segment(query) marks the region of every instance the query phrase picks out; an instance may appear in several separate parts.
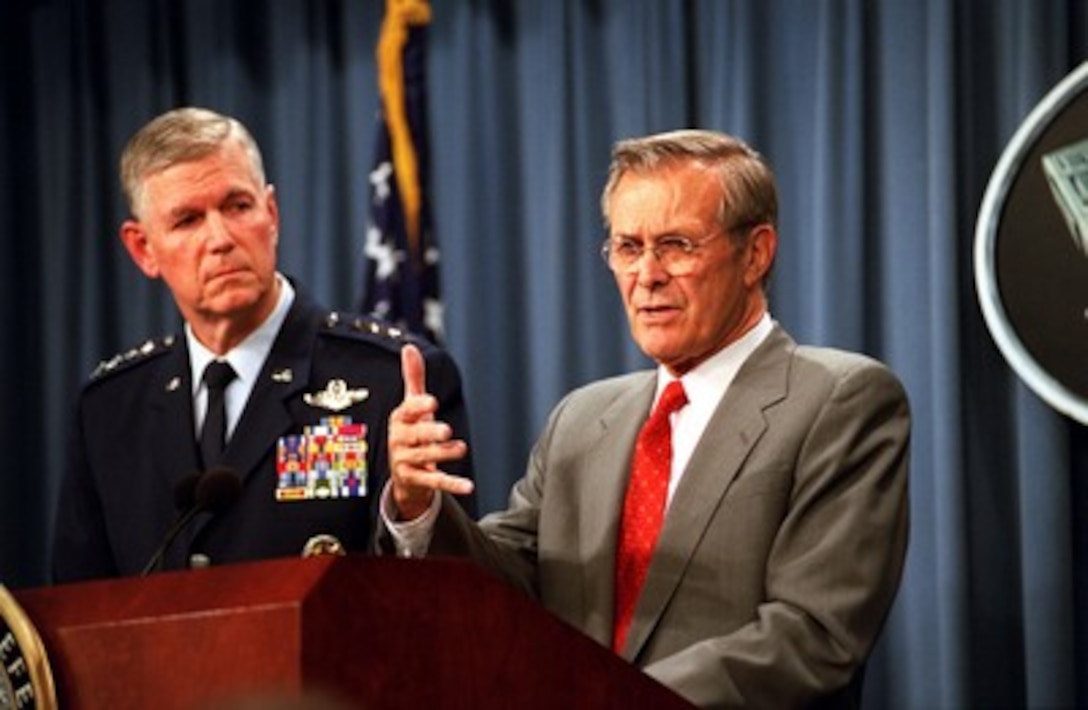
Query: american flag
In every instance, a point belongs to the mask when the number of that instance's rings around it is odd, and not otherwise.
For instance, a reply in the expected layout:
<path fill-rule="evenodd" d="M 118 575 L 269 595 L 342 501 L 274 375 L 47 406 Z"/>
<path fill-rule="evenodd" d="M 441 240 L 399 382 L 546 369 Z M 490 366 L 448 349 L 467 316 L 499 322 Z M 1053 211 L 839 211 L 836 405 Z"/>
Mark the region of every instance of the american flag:
<path fill-rule="evenodd" d="M 425 73 L 427 29 L 431 14 L 426 0 L 388 0 L 378 46 L 378 68 L 381 99 L 373 167 L 369 175 L 369 215 L 364 250 L 365 261 L 364 290 L 361 309 L 440 344 L 444 341 L 443 310 L 439 292 L 439 252 L 433 231 L 428 193 L 429 169 Z"/>

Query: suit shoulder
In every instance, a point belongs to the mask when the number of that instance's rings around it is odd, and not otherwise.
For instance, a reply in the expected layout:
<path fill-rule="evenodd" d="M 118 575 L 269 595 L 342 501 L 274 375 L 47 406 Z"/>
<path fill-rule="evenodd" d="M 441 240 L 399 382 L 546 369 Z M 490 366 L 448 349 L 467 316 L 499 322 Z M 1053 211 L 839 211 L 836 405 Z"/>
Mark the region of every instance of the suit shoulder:
<path fill-rule="evenodd" d="M 319 337 L 323 337 L 364 344 L 395 354 L 399 353 L 405 344 L 411 343 L 428 350 L 433 347 L 428 341 L 405 330 L 378 318 L 371 316 L 333 311 L 323 318 L 319 332 Z"/>
<path fill-rule="evenodd" d="M 871 387 L 879 382 L 902 397 L 906 396 L 905 388 L 898 376 L 887 364 L 871 356 L 857 352 L 825 347 L 799 346 L 794 353 L 801 364 L 797 371 L 798 375 L 806 377 L 816 372 L 822 373 L 836 387 L 853 383 L 854 387 Z"/>
<path fill-rule="evenodd" d="M 805 345 L 799 345 L 795 351 L 795 356 L 802 361 L 810 363 L 833 372 L 846 373 L 861 370 L 881 370 L 891 372 L 886 364 L 868 355 L 858 352 L 829 347 Z"/>
<path fill-rule="evenodd" d="M 176 335 L 169 335 L 157 338 L 150 338 L 141 344 L 101 361 L 92 372 L 89 379 L 88 386 L 98 383 L 133 370 L 162 356 L 172 351 L 176 346 L 178 339 Z"/>

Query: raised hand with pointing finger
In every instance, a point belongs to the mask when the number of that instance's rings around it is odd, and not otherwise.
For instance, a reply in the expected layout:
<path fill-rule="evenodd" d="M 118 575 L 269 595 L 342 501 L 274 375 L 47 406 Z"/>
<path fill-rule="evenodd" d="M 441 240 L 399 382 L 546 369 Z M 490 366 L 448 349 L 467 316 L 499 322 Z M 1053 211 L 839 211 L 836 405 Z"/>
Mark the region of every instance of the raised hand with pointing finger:
<path fill-rule="evenodd" d="M 435 419 L 440 402 L 425 389 L 425 364 L 422 354 L 415 345 L 409 344 L 402 349 L 401 362 L 404 385 L 404 400 L 390 415 L 388 436 L 391 492 L 400 520 L 412 520 L 423 514 L 431 505 L 435 491 L 444 491 L 457 495 L 467 495 L 473 493 L 474 487 L 472 479 L 446 473 L 441 467 L 444 463 L 463 460 L 469 449 L 464 439 L 455 439 L 450 424 Z"/>

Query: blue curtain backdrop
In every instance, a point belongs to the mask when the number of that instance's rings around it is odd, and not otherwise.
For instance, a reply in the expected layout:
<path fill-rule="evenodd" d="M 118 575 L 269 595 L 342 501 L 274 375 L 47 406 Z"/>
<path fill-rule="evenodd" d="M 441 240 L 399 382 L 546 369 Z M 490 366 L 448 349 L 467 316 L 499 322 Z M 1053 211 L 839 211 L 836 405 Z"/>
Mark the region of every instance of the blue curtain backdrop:
<path fill-rule="evenodd" d="M 905 581 L 870 669 L 866 692 L 872 706 L 889 708 L 1088 707 L 1088 438 L 1083 427 L 1050 410 L 1012 375 L 985 328 L 974 292 L 971 255 L 975 217 L 992 168 L 1020 122 L 1055 83 L 1088 57 L 1088 6 L 1081 0 L 433 0 L 429 73 L 435 228 L 441 248 L 448 345 L 462 366 L 470 399 L 483 509 L 500 507 L 549 408 L 573 385 L 646 364 L 630 342 L 612 280 L 595 253 L 602 234 L 597 202 L 613 140 L 686 125 L 721 129 L 743 136 L 769 156 L 781 180 L 781 251 L 772 294 L 772 312 L 800 340 L 861 350 L 887 361 L 906 381 L 915 414 L 912 481 L 913 529 Z M 70 403 L 97 361 L 178 324 L 172 302 L 159 284 L 147 282 L 130 263 L 115 235 L 124 214 L 114 167 L 125 138 L 154 114 L 178 104 L 200 104 L 239 116 L 263 145 L 282 212 L 281 264 L 332 307 L 351 308 L 361 293 L 367 186 L 377 101 L 374 50 L 384 4 L 376 0 L 21 0 L 0 9 L 3 161 L 0 165 L 0 450 L 0 580 L 12 588 L 46 583 L 50 529 Z"/>

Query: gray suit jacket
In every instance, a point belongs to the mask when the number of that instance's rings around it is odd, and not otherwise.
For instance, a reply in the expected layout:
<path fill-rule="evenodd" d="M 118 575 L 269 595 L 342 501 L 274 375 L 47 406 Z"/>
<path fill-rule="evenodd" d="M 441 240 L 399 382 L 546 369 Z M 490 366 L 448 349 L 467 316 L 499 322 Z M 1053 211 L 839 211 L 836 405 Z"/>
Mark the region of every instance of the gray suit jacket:
<path fill-rule="evenodd" d="M 858 703 L 862 669 L 896 593 L 904 563 L 908 526 L 909 408 L 902 386 L 886 367 L 864 356 L 827 349 L 800 347 L 778 326 L 743 366 L 710 421 L 670 505 L 623 655 L 651 675 L 701 706 L 788 707 L 852 707 Z M 570 393 L 554 410 L 531 455 L 527 473 L 511 492 L 509 508 L 474 524 L 451 499 L 444 499 L 430 554 L 470 555 L 536 596 L 549 609 L 605 646 L 610 644 L 613 612 L 613 575 L 618 523 L 635 437 L 648 414 L 655 387 L 655 372 L 645 371 L 595 383 Z"/>

